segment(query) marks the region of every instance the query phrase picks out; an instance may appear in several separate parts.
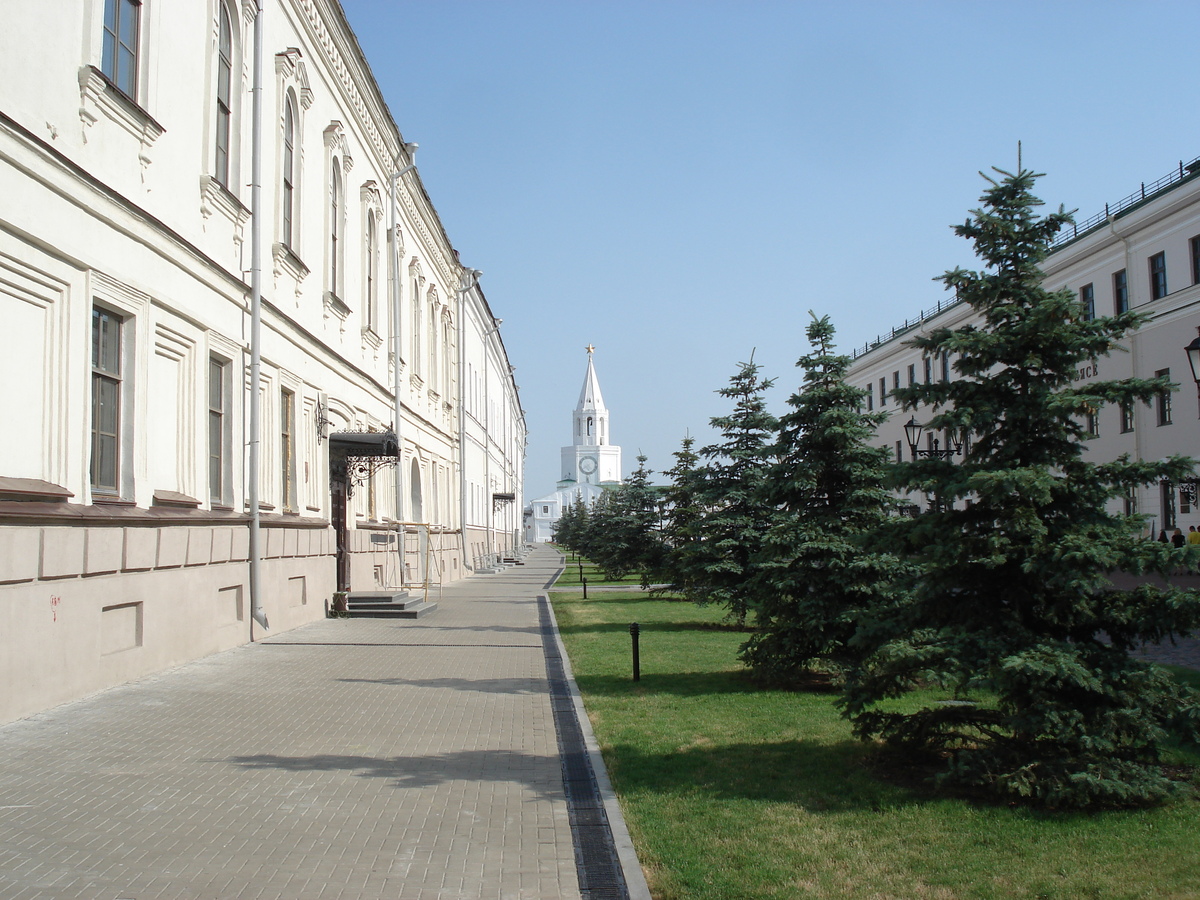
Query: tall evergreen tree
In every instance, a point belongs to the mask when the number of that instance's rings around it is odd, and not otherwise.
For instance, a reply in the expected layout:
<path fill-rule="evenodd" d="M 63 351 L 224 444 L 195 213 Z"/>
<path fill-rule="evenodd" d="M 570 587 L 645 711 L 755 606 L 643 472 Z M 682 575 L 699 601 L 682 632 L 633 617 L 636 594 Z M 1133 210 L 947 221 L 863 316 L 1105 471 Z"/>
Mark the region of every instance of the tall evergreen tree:
<path fill-rule="evenodd" d="M 955 232 L 972 241 L 983 271 L 950 270 L 941 279 L 977 312 L 979 325 L 938 330 L 913 341 L 926 355 L 953 354 L 958 378 L 899 390 L 906 411 L 924 405 L 931 429 L 963 429 L 971 435 L 962 462 L 930 458 L 902 465 L 899 486 L 941 499 L 932 511 L 903 523 L 893 540 L 923 566 L 908 601 L 881 605 L 863 636 L 874 652 L 848 687 L 844 705 L 859 735 L 944 755 L 943 782 L 1057 807 L 1157 801 L 1174 787 L 1157 765 L 1158 749 L 1173 726 L 1197 738 L 1197 696 L 1175 684 L 1162 670 L 1129 655 L 1138 644 L 1188 632 L 1200 625 L 1200 601 L 1190 592 L 1148 586 L 1116 591 L 1107 577 L 1113 570 L 1166 572 L 1190 559 L 1188 551 L 1137 539 L 1137 522 L 1108 511 L 1110 501 L 1137 486 L 1191 475 L 1193 460 L 1086 462 L 1086 413 L 1105 404 L 1145 403 L 1168 386 L 1162 380 L 1130 379 L 1072 385 L 1077 369 L 1119 348 L 1118 341 L 1140 320 L 1133 314 L 1088 319 L 1070 290 L 1046 291 L 1040 266 L 1056 233 L 1071 219 L 1065 211 L 1038 216 L 1034 172 L 996 172 L 975 211 Z M 907 711 L 879 708 L 877 704 L 917 683 L 938 683 L 953 692 L 954 701 Z"/>
<path fill-rule="evenodd" d="M 843 671 L 853 658 L 852 638 L 863 609 L 894 589 L 899 563 L 896 555 L 879 551 L 871 538 L 895 503 L 885 483 L 888 453 L 870 443 L 886 414 L 864 412 L 861 407 L 866 392 L 844 381 L 851 359 L 834 352 L 834 329 L 828 316 L 819 318 L 814 317 L 806 332 L 812 350 L 796 363 L 804 372 L 802 386 L 789 399 L 790 411 L 779 420 L 778 438 L 770 453 L 776 459 L 763 483 L 759 502 L 778 513 L 762 541 L 748 588 L 758 630 L 742 649 L 742 658 L 760 678 L 791 684 L 813 667 Z"/>
<path fill-rule="evenodd" d="M 697 540 L 692 544 L 686 576 L 690 579 L 689 594 L 696 602 L 722 604 L 737 623 L 744 627 L 748 613 L 746 586 L 760 541 L 772 515 L 762 501 L 762 487 L 768 463 L 768 448 L 774 441 L 777 419 L 766 410 L 765 394 L 775 380 L 761 378 L 752 354 L 750 362 L 739 363 L 739 370 L 717 394 L 735 402 L 730 414 L 711 418 L 710 423 L 723 440 L 704 447 L 699 454 L 705 461 L 691 476 L 699 516 Z"/>

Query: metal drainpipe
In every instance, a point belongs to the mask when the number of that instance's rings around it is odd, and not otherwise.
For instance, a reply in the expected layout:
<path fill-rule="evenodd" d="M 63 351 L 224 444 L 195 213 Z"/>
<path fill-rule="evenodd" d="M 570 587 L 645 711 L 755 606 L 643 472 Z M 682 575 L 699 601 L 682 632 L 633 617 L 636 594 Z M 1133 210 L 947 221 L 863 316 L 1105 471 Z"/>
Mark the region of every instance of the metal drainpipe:
<path fill-rule="evenodd" d="M 464 404 L 466 375 L 465 346 L 465 320 L 466 296 L 475 285 L 482 274 L 479 270 L 469 269 L 460 273 L 460 286 L 457 291 L 458 299 L 457 343 L 458 363 L 457 407 L 459 450 L 458 459 L 460 491 L 460 530 L 464 571 L 469 567 L 469 554 L 467 540 L 467 511 L 468 507 L 465 458 L 466 450 L 465 427 L 465 408 Z"/>
<path fill-rule="evenodd" d="M 258 622 L 264 629 L 270 629 L 262 601 L 261 586 L 261 539 L 259 497 L 261 434 L 261 224 L 262 90 L 264 14 L 262 0 L 256 0 L 253 61 L 254 77 L 252 97 L 251 230 L 251 351 L 248 497 L 251 509 L 249 539 L 248 575 L 251 611 L 250 640 L 254 640 L 254 622 Z"/>
<path fill-rule="evenodd" d="M 402 277 L 398 227 L 398 191 L 400 178 L 415 167 L 415 154 L 418 148 L 416 143 L 402 144 L 401 150 L 407 153 L 410 163 L 403 168 L 399 168 L 399 153 L 393 161 L 393 171 L 389 181 L 390 191 L 391 249 L 393 276 L 391 288 L 392 302 L 392 337 L 394 408 L 394 429 L 396 436 L 395 512 L 398 567 L 401 587 L 405 580 L 404 560 L 403 503 L 403 479 L 402 424 L 403 406 L 401 396 L 402 381 L 400 365 L 401 361 L 401 308 L 402 296 L 401 285 Z"/>

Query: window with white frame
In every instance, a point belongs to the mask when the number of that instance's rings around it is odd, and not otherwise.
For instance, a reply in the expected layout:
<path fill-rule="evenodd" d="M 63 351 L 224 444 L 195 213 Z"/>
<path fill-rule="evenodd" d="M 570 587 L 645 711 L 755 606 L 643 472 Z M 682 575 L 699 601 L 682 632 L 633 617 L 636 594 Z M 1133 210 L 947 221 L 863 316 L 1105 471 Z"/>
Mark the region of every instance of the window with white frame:
<path fill-rule="evenodd" d="M 1167 296 L 1168 292 L 1165 259 L 1165 252 L 1160 252 L 1151 256 L 1148 261 L 1151 293 L 1152 299 L 1160 299 Z"/>
<path fill-rule="evenodd" d="M 138 101 L 138 86 L 141 30 L 141 15 L 142 3 L 138 0 L 105 0 L 101 71 L 117 89 L 134 101 Z"/>
<path fill-rule="evenodd" d="M 280 182 L 281 199 L 280 222 L 280 243 L 293 250 L 296 237 L 294 227 L 296 204 L 296 152 L 298 129 L 296 106 L 294 96 L 289 92 L 285 98 L 284 109 Z"/>
<path fill-rule="evenodd" d="M 228 479 L 229 457 L 228 453 L 230 416 L 229 411 L 230 391 L 229 376 L 230 364 L 226 360 L 213 356 L 209 360 L 208 397 L 208 474 L 210 503 L 215 506 L 228 504 L 230 499 Z"/>
<path fill-rule="evenodd" d="M 1094 284 L 1090 283 L 1080 288 L 1079 295 L 1083 319 L 1089 321 L 1095 318 Z"/>
<path fill-rule="evenodd" d="M 379 264 L 378 232 L 374 210 L 368 209 L 366 220 L 366 227 L 364 251 L 363 319 L 363 327 L 372 331 L 376 330 L 377 291 Z"/>
<path fill-rule="evenodd" d="M 95 305 L 92 311 L 92 361 L 90 482 L 93 493 L 102 495 L 119 496 L 121 483 L 120 447 L 122 397 L 124 368 L 122 334 L 124 318 L 118 314 Z"/>
<path fill-rule="evenodd" d="M 218 38 L 216 64 L 216 116 L 214 128 L 214 176 L 221 185 L 228 189 L 230 185 L 230 160 L 232 125 L 233 40 L 232 18 L 225 3 L 218 2 Z"/>
<path fill-rule="evenodd" d="M 335 156 L 332 161 L 330 176 L 329 215 L 329 237 L 328 254 L 329 276 L 328 290 L 335 298 L 341 295 L 341 273 L 340 260 L 342 249 L 341 233 L 344 210 L 342 180 L 340 160 Z"/>
<path fill-rule="evenodd" d="M 1172 425 L 1171 396 L 1171 391 L 1169 388 L 1158 391 L 1155 396 L 1155 403 L 1157 426 Z M 1155 371 L 1155 378 L 1170 380 L 1170 368 Z"/>
<path fill-rule="evenodd" d="M 1121 269 L 1113 274 L 1114 313 L 1118 315 L 1128 312 L 1130 308 L 1127 273 L 1126 269 Z"/>
<path fill-rule="evenodd" d="M 296 495 L 295 395 L 293 391 L 283 388 L 281 392 L 280 417 L 279 431 L 280 437 L 281 506 L 286 511 L 295 511 L 297 506 Z"/>
<path fill-rule="evenodd" d="M 416 273 L 411 273 L 410 277 L 411 289 L 411 321 L 410 326 L 412 358 L 411 362 L 412 372 L 419 377 L 422 375 L 422 346 L 423 328 L 422 305 L 422 287 L 423 279 Z"/>

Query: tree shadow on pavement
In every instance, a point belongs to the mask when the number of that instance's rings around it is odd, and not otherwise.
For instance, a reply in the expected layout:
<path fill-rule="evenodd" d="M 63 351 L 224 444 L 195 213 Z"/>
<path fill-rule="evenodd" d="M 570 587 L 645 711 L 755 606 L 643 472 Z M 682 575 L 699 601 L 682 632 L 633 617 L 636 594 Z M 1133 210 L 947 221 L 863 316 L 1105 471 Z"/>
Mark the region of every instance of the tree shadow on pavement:
<path fill-rule="evenodd" d="M 540 799 L 563 799 L 561 766 L 558 755 L 544 756 L 518 751 L 498 749 L 485 749 L 416 756 L 375 757 L 347 754 L 318 754 L 306 756 L 285 756 L 270 754 L 235 756 L 225 760 L 243 769 L 291 772 L 342 772 L 365 778 L 386 780 L 396 789 L 420 789 L 457 781 L 517 783 L 536 793 Z"/>

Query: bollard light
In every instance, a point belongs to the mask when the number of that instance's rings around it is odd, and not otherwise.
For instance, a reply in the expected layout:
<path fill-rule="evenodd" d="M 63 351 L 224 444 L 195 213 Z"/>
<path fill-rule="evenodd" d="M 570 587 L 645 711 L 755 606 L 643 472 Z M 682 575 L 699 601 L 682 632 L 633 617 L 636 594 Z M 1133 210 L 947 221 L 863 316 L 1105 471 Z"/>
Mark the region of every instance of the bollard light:
<path fill-rule="evenodd" d="M 629 631 L 631 636 L 632 646 L 633 678 L 635 682 L 640 680 L 640 663 L 639 640 L 640 629 L 639 624 L 635 622 L 630 624 Z"/>

